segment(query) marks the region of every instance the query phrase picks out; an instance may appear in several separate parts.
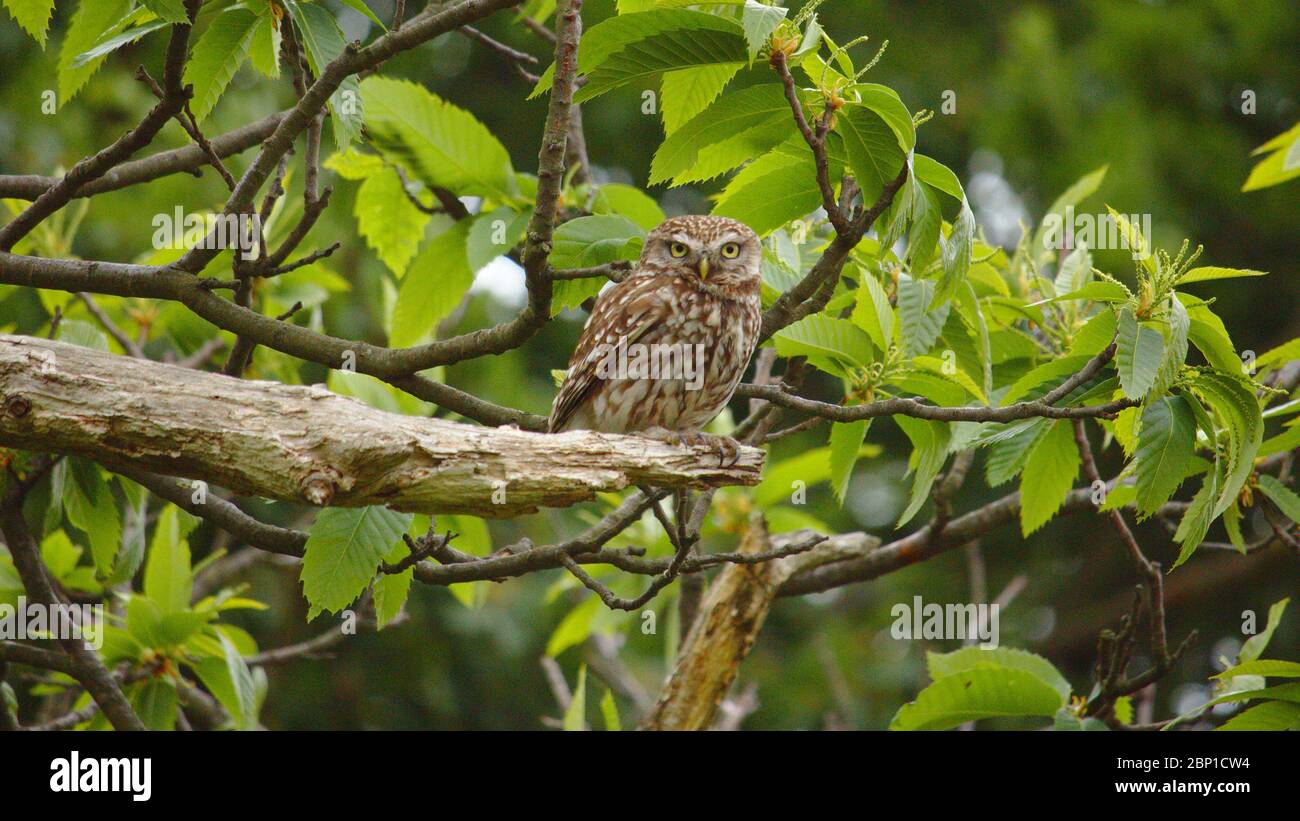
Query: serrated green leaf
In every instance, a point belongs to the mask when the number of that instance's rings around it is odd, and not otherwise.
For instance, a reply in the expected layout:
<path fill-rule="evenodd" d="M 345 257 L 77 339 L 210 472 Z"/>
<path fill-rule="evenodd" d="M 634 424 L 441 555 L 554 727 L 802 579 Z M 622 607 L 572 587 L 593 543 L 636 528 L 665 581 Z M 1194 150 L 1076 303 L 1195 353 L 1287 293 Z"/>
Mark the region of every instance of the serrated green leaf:
<path fill-rule="evenodd" d="M 295 0 L 283 0 L 301 37 L 309 65 L 316 75 L 320 76 L 328 65 L 342 55 L 347 45 L 343 34 L 333 13 L 319 5 Z M 341 151 L 360 137 L 364 119 L 363 113 L 367 108 L 356 75 L 346 76 L 330 97 L 329 104 L 336 147 Z"/>
<path fill-rule="evenodd" d="M 76 58 L 93 47 L 102 39 L 116 35 L 129 25 L 131 19 L 128 15 L 132 5 L 131 0 L 80 0 L 60 49 L 58 65 L 58 103 L 60 108 L 68 103 L 102 64 L 105 57 L 101 56 L 84 65 L 74 66 Z"/>
<path fill-rule="evenodd" d="M 1053 237 L 1048 237 L 1049 231 L 1064 232 L 1063 223 L 1067 208 L 1077 205 L 1097 190 L 1100 186 L 1108 170 L 1108 166 L 1104 166 L 1091 172 L 1078 180 L 1057 198 L 1047 210 L 1035 233 L 1031 246 L 1032 252 L 1038 254 L 1040 259 L 1049 258 L 1056 253 L 1059 243 L 1051 241 Z"/>
<path fill-rule="evenodd" d="M 328 508 L 321 510 L 312 526 L 305 546 L 301 577 L 304 593 L 309 604 L 309 621 L 323 611 L 338 612 L 353 602 L 371 582 L 382 560 L 409 525 L 411 516 L 381 507 L 372 506 L 363 508 Z"/>
<path fill-rule="evenodd" d="M 1280 731 L 1300 729 L 1300 704 L 1281 701 L 1268 701 L 1247 709 L 1216 729 L 1216 731 Z"/>
<path fill-rule="evenodd" d="M 1261 474 L 1258 479 L 1259 487 L 1266 497 L 1270 499 L 1284 515 L 1293 522 L 1300 523 L 1300 496 L 1280 482 L 1276 477 L 1266 474 Z"/>
<path fill-rule="evenodd" d="M 659 106 L 666 136 L 671 136 L 691 119 L 706 109 L 715 101 L 732 78 L 745 66 L 742 62 L 698 66 L 666 72 L 661 79 Z"/>
<path fill-rule="evenodd" d="M 254 675 L 236 647 L 224 631 L 217 631 L 216 636 L 222 649 L 222 655 L 205 657 L 192 666 L 204 685 L 230 714 L 237 730 L 251 730 L 257 727 L 257 688 Z"/>
<path fill-rule="evenodd" d="M 574 96 L 574 102 L 581 103 L 627 84 L 646 80 L 662 72 L 702 65 L 747 61 L 746 42 L 741 28 L 729 19 L 706 14 L 690 19 L 687 27 L 663 29 L 650 36 L 628 42 L 601 61 L 598 66 L 586 74 L 587 82 Z M 645 14 L 664 15 L 665 11 L 654 11 Z"/>
<path fill-rule="evenodd" d="M 390 345 L 394 347 L 406 347 L 417 343 L 433 330 L 440 320 L 452 313 L 473 283 L 473 273 L 468 264 L 467 239 L 473 220 L 463 220 L 454 223 L 428 241 L 411 262 L 398 292 L 391 324 Z"/>
<path fill-rule="evenodd" d="M 279 60 L 282 40 L 282 35 L 277 25 L 273 14 L 269 13 L 260 14 L 254 30 L 249 50 L 250 62 L 257 71 L 266 77 L 274 79 L 280 76 Z"/>
<path fill-rule="evenodd" d="M 649 178 L 650 185 L 668 181 L 691 170 L 703 148 L 725 142 L 733 146 L 730 156 L 735 157 L 735 161 L 712 173 L 721 173 L 737 166 L 781 142 L 788 135 L 790 108 L 778 83 L 764 83 L 727 94 L 697 114 L 682 128 L 674 129 L 655 153 Z M 748 143 L 735 143 L 748 135 L 754 138 Z M 780 124 L 783 128 L 769 135 L 774 124 Z"/>
<path fill-rule="evenodd" d="M 141 4 L 162 19 L 170 23 L 187 23 L 189 20 L 183 0 L 140 0 Z"/>
<path fill-rule="evenodd" d="M 861 276 L 854 309 L 851 315 L 851 321 L 867 332 L 878 350 L 886 351 L 892 342 L 895 328 L 895 314 L 883 287 L 872 274 L 865 272 Z"/>
<path fill-rule="evenodd" d="M 773 338 L 778 354 L 784 357 L 803 356 L 808 357 L 811 363 L 828 372 L 838 375 L 844 374 L 846 368 L 865 367 L 873 361 L 872 344 L 866 333 L 849 321 L 816 313 L 777 331 Z"/>
<path fill-rule="evenodd" d="M 403 277 L 423 238 L 430 216 L 419 209 L 410 201 L 396 172 L 390 169 L 382 173 L 376 173 L 364 179 L 357 191 L 354 203 L 354 213 L 357 220 L 359 233 L 366 239 L 368 245 L 397 278 Z"/>
<path fill-rule="evenodd" d="M 1137 492 L 1136 499 L 1139 515 L 1144 518 L 1151 515 L 1172 496 L 1185 478 L 1188 466 L 1194 453 L 1196 424 L 1191 408 L 1182 396 L 1164 396 L 1142 409 L 1142 419 L 1135 459 Z"/>
<path fill-rule="evenodd" d="M 372 75 L 360 85 L 367 115 L 366 126 L 374 145 L 391 160 L 402 165 L 429 186 L 446 188 L 460 195 L 487 195 L 503 202 L 511 200 L 518 192 L 513 170 L 506 149 L 473 115 L 448 103 L 415 83 Z"/>
<path fill-rule="evenodd" d="M 217 16 L 195 45 L 184 75 L 183 83 L 193 86 L 192 111 L 197 121 L 202 122 L 215 105 L 241 65 L 247 57 L 259 17 L 243 8 L 233 8 Z"/>
<path fill-rule="evenodd" d="M 1072 689 L 1070 684 L 1051 662 L 1041 656 L 1020 649 L 1000 647 L 967 647 L 947 653 L 928 652 L 926 656 L 928 673 L 934 681 L 969 670 L 984 667 L 993 667 L 1015 669 L 1030 673 L 1053 688 L 1064 700 L 1068 700 Z"/>
<path fill-rule="evenodd" d="M 1020 485 L 1021 501 L 1020 515 L 1022 534 L 1027 537 L 1052 518 L 1063 503 L 1078 475 L 1081 462 L 1071 421 L 1062 419 L 1054 421 L 1029 453 L 1025 463 Z"/>
<path fill-rule="evenodd" d="M 379 27 L 386 32 L 387 28 L 377 15 L 361 0 L 339 0 L 344 4 L 367 17 Z"/>
<path fill-rule="evenodd" d="M 63 504 L 69 522 L 85 534 L 90 543 L 91 553 L 98 577 L 106 577 L 111 573 L 116 556 L 121 546 L 121 518 L 111 492 L 98 467 L 82 458 L 67 458 L 69 481 L 65 481 Z"/>
<path fill-rule="evenodd" d="M 186 537 L 197 523 L 194 517 L 182 511 L 174 505 L 167 504 L 159 515 L 150 547 L 144 575 L 144 593 L 158 604 L 163 615 L 184 611 L 189 608 L 193 589 L 190 549 Z"/>
<path fill-rule="evenodd" d="M 179 703 L 178 695 L 175 687 L 171 682 L 164 679 L 150 679 L 130 684 L 125 693 L 131 706 L 146 728 L 153 731 L 173 731 L 175 727 Z"/>
<path fill-rule="evenodd" d="M 939 679 L 920 692 L 915 701 L 902 706 L 890 724 L 890 730 L 937 730 L 948 729 L 973 720 L 1002 717 L 1052 717 L 1065 701 L 1057 690 L 1033 673 L 1020 669 L 1005 667 L 976 667 Z"/>
<path fill-rule="evenodd" d="M 1117 343 L 1116 362 L 1120 380 L 1125 396 L 1132 399 L 1140 399 L 1152 388 L 1161 364 L 1164 351 L 1164 339 L 1158 331 L 1138 321 L 1132 311 L 1126 308 L 1120 312 L 1117 329 Z"/>
<path fill-rule="evenodd" d="M 832 424 L 829 439 L 831 488 L 838 502 L 843 505 L 850 480 L 870 423 L 870 419 L 853 422 Z"/>
<path fill-rule="evenodd" d="M 817 183 L 814 159 L 807 149 L 793 153 L 788 150 L 797 146 L 792 138 L 748 165 L 733 177 L 711 211 L 714 215 L 731 217 L 748 225 L 761 237 L 792 221 L 808 215 L 821 204 L 821 193 Z"/>
<path fill-rule="evenodd" d="M 935 285 L 932 281 L 907 278 L 900 278 L 898 283 L 897 302 L 900 330 L 900 337 L 905 353 L 910 357 L 921 355 L 929 351 L 941 333 L 950 311 L 950 304 L 946 303 L 934 309 L 930 308 L 935 290 Z"/>
<path fill-rule="evenodd" d="M 92 48 L 76 56 L 72 63 L 72 68 L 79 68 L 105 56 L 128 44 L 136 42 L 149 33 L 171 25 L 165 21 L 158 20 L 147 24 L 128 29 L 99 42 Z"/>
<path fill-rule="evenodd" d="M 898 416 L 895 421 L 912 442 L 913 451 L 909 459 L 909 467 L 914 475 L 909 503 L 900 516 L 895 527 L 901 527 L 913 518 L 929 498 L 930 489 L 946 459 L 952 434 L 949 425 L 941 422 Z"/>
<path fill-rule="evenodd" d="M 1192 268 L 1178 278 L 1177 284 L 1182 285 L 1196 282 L 1247 277 L 1266 276 L 1267 272 L 1250 269 L 1240 269 L 1211 266 Z"/>
<path fill-rule="evenodd" d="M 896 132 L 877 111 L 865 105 L 850 103 L 836 113 L 836 131 L 843 139 L 848 165 L 861 190 L 865 202 L 872 203 L 877 199 L 885 184 L 897 176 L 905 160 Z"/>
<path fill-rule="evenodd" d="M 54 6 L 54 0 L 4 0 L 4 6 L 19 25 L 26 31 L 44 48 L 46 43 L 49 25 Z"/>
<path fill-rule="evenodd" d="M 1021 472 L 1033 448 L 1041 437 L 1047 434 L 1048 420 L 1039 418 L 1025 421 L 1008 429 L 1005 438 L 995 441 L 991 446 L 986 464 L 986 480 L 990 487 L 997 487 L 1013 478 Z"/>
<path fill-rule="evenodd" d="M 762 49 L 766 46 L 771 35 L 786 17 L 788 9 L 777 6 L 767 5 L 751 0 L 746 0 L 742 12 L 741 23 L 748 49 L 749 61 L 752 63 Z"/>
<path fill-rule="evenodd" d="M 1300 678 L 1300 662 L 1281 660 L 1273 660 L 1255 659 L 1234 666 L 1215 675 L 1215 678 L 1226 679 L 1244 676 L 1251 676 L 1293 678 Z"/>

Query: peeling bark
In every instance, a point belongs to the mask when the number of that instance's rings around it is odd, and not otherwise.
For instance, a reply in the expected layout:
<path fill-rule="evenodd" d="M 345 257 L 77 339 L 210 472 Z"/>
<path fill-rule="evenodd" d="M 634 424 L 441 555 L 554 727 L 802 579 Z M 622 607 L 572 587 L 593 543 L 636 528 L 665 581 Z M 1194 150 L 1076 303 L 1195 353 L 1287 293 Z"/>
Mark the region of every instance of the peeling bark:
<path fill-rule="evenodd" d="M 736 678 L 741 663 L 751 649 L 781 584 L 794 575 L 827 563 L 861 557 L 879 544 L 879 539 L 861 532 L 834 536 L 808 552 L 764 563 L 728 565 L 711 586 L 692 628 L 682 645 L 674 670 L 665 683 L 655 705 L 638 726 L 646 730 L 697 730 L 711 728 L 720 704 Z M 764 521 L 757 516 L 751 523 L 738 550 L 743 553 L 756 553 L 810 537 L 811 531 L 799 531 L 769 538 Z"/>
<path fill-rule="evenodd" d="M 757 483 L 764 458 L 761 450 L 742 446 L 736 464 L 720 468 L 720 455 L 707 446 L 687 447 L 639 437 L 580 432 L 551 435 L 385 413 L 322 388 L 237 379 L 31 337 L 0 335 L 0 446 L 82 455 L 104 465 L 206 481 L 245 494 L 317 505 L 347 506 L 386 505 L 404 511 L 469 513 L 504 518 L 534 511 L 540 506 L 563 507 L 635 484 L 700 487 Z"/>

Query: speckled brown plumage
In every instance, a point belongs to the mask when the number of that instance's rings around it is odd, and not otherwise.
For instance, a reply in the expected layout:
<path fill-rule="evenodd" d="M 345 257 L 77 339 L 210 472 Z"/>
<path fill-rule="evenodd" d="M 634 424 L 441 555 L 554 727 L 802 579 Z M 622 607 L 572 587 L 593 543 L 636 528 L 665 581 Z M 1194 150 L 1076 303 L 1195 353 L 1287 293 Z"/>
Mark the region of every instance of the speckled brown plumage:
<path fill-rule="evenodd" d="M 761 324 L 760 284 L 761 244 L 750 228 L 729 218 L 686 215 L 664 221 L 649 234 L 638 265 L 627 279 L 601 293 L 570 360 L 568 373 L 552 408 L 550 431 L 580 429 L 623 433 L 658 429 L 682 433 L 697 432 L 726 406 L 741 378 L 754 349 Z M 602 378 L 600 362 L 621 339 L 627 344 L 672 345 L 684 351 L 702 350 L 702 378 L 616 378 Z"/>

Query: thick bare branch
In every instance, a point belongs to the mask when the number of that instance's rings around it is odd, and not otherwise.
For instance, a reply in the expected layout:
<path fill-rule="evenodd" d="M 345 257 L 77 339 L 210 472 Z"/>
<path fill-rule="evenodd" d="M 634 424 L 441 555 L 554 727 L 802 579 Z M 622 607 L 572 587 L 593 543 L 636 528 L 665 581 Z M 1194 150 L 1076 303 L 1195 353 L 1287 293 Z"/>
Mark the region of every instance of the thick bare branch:
<path fill-rule="evenodd" d="M 705 445 L 694 448 L 638 437 L 579 432 L 549 435 L 507 428 L 491 428 L 385 413 L 320 388 L 253 382 L 125 357 L 31 337 L 0 336 L 0 388 L 7 411 L 0 416 L 0 441 L 9 446 L 82 455 L 109 466 L 199 479 L 243 493 L 320 505 L 355 506 L 385 504 L 403 510 L 512 516 L 544 506 L 567 506 L 628 485 L 699 486 L 757 483 L 764 454 L 757 449 L 742 448 L 736 465 L 721 467 L 715 452 Z"/>

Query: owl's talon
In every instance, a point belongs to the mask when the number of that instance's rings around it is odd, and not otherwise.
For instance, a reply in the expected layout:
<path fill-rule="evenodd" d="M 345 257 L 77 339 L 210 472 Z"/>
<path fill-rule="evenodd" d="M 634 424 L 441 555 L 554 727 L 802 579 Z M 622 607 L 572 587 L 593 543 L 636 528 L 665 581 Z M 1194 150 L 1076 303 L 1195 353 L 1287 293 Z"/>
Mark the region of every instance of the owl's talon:
<path fill-rule="evenodd" d="M 740 445 L 733 438 L 700 432 L 691 432 L 671 431 L 658 427 L 644 430 L 642 436 L 692 449 L 701 447 L 717 452 L 719 460 L 719 468 L 729 468 L 738 463 L 740 454 Z"/>

